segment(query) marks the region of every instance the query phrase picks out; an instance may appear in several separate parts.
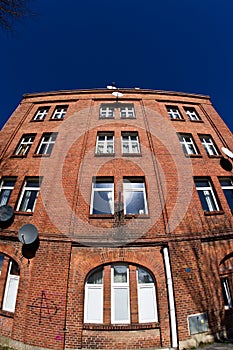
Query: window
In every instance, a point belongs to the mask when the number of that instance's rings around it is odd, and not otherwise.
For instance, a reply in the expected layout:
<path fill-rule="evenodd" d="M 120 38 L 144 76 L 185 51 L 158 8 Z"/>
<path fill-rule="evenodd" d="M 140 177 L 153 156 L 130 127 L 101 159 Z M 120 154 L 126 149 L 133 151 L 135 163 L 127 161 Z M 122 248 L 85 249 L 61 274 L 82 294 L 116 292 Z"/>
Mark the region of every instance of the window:
<path fill-rule="evenodd" d="M 26 135 L 22 135 L 24 136 L 22 137 L 19 144 L 16 149 L 15 154 L 15 155 L 20 156 L 26 156 L 28 153 L 30 149 L 31 145 L 32 145 L 35 138 L 35 134 L 30 134 Z"/>
<path fill-rule="evenodd" d="M 196 108 L 190 107 L 184 107 L 185 112 L 187 115 L 189 119 L 189 120 L 194 121 L 199 121 L 200 119 L 200 118 L 195 109 Z"/>
<path fill-rule="evenodd" d="M 220 181 L 221 186 L 227 201 L 229 206 L 232 211 L 233 209 L 233 182 L 231 178 L 221 178 Z"/>
<path fill-rule="evenodd" d="M 190 335 L 195 334 L 206 332 L 209 330 L 208 327 L 208 322 L 207 313 L 200 313 L 202 314 L 197 314 L 188 316 L 188 320 L 189 330 Z"/>
<path fill-rule="evenodd" d="M 120 112 L 121 118 L 135 118 L 135 114 L 134 107 L 133 105 L 124 105 L 120 107 Z"/>
<path fill-rule="evenodd" d="M 40 121 L 44 120 L 48 113 L 50 107 L 39 107 L 33 119 L 34 120 L 40 120 Z"/>
<path fill-rule="evenodd" d="M 91 206 L 90 210 L 90 214 L 113 214 L 114 212 L 114 186 L 113 179 L 111 178 L 97 178 L 93 181 L 92 185 Z"/>
<path fill-rule="evenodd" d="M 136 311 L 131 310 L 130 305 L 137 304 L 138 306 L 138 313 L 136 316 L 138 320 L 138 323 L 158 322 L 158 318 L 155 283 L 154 279 L 151 273 L 143 267 L 130 265 L 125 263 L 113 263 L 115 264 L 98 267 L 87 276 L 85 287 L 84 310 L 84 323 L 103 323 L 104 317 L 104 313 L 107 313 L 107 318 L 111 315 L 111 324 L 130 324 L 131 320 L 131 313 Z M 106 296 L 103 291 L 111 291 L 111 299 L 108 292 Z M 135 321 L 135 313 L 134 315 L 134 323 Z"/>
<path fill-rule="evenodd" d="M 199 195 L 200 200 L 202 205 L 203 210 L 208 212 L 215 211 L 219 211 L 220 209 L 210 180 L 209 180 L 205 178 L 197 178 L 199 179 L 195 179 L 195 183 L 197 191 Z"/>
<path fill-rule="evenodd" d="M 146 270 L 138 266 L 137 271 L 138 294 L 138 304 L 139 322 L 141 323 L 158 321 L 157 307 L 154 281 L 152 275 Z"/>
<path fill-rule="evenodd" d="M 136 154 L 140 153 L 140 146 L 139 142 L 138 133 L 136 132 L 132 133 L 128 133 L 124 132 L 123 134 L 122 132 L 122 153 L 125 154 L 131 153 Z"/>
<path fill-rule="evenodd" d="M 102 105 L 100 108 L 100 118 L 114 118 L 114 107 L 111 105 Z"/>
<path fill-rule="evenodd" d="M 114 134 L 110 132 L 111 133 L 98 133 L 97 137 L 96 148 L 96 154 L 113 154 L 114 152 Z"/>
<path fill-rule="evenodd" d="M 17 211 L 28 212 L 33 212 L 35 207 L 40 188 L 40 178 L 27 178 L 23 186 L 19 200 L 17 208 Z"/>
<path fill-rule="evenodd" d="M 7 205 L 12 191 L 14 188 L 15 183 L 16 179 L 17 178 L 6 178 L 2 179 L 0 187 L 0 206 Z"/>
<path fill-rule="evenodd" d="M 0 274 L 0 285 L 5 287 L 1 288 L 0 289 L 0 295 L 2 302 L 2 310 L 12 312 L 14 312 L 15 308 L 18 289 L 20 274 L 20 270 L 18 265 L 17 262 L 5 255 L 1 253 L 0 254 L 0 267 L 1 265 Z"/>
<path fill-rule="evenodd" d="M 224 277 L 220 279 L 221 281 L 222 290 L 223 294 L 225 309 L 233 308 L 232 307 L 232 299 L 229 285 L 229 281 L 227 277 Z"/>
<path fill-rule="evenodd" d="M 121 324 L 126 323 L 130 323 L 130 307 L 129 284 L 129 270 L 127 265 L 116 265 L 111 267 L 111 273 L 112 288 L 111 295 L 111 322 L 114 324 L 119 323 Z"/>
<path fill-rule="evenodd" d="M 167 111 L 169 116 L 170 116 L 170 119 L 178 119 L 183 120 L 183 119 L 182 115 L 181 115 L 179 110 L 177 106 L 166 106 Z"/>
<path fill-rule="evenodd" d="M 44 133 L 42 137 L 38 148 L 36 154 L 45 155 L 50 155 L 52 151 L 53 147 L 54 146 L 57 135 L 57 133 Z"/>
<path fill-rule="evenodd" d="M 56 106 L 56 108 L 53 114 L 51 119 L 64 119 L 66 113 L 68 108 L 68 106 Z"/>
<path fill-rule="evenodd" d="M 178 134 L 178 135 L 180 142 L 180 143 L 185 154 L 190 155 L 194 155 L 199 154 L 197 147 L 198 146 L 196 146 L 191 134 Z"/>
<path fill-rule="evenodd" d="M 140 178 L 124 178 L 123 188 L 124 194 L 124 213 L 127 214 L 148 214 L 147 202 L 146 195 L 145 184 L 144 179 Z"/>
<path fill-rule="evenodd" d="M 100 106 L 100 110 L 99 114 L 100 118 L 110 118 L 110 119 L 115 117 L 115 112 L 118 118 L 119 116 L 123 119 L 128 118 L 135 118 L 135 114 L 134 105 L 132 104 L 112 103 L 110 104 L 103 104 Z"/>
<path fill-rule="evenodd" d="M 206 153 L 210 156 L 219 155 L 219 152 L 215 144 L 210 135 L 199 135 L 199 137 L 203 146 L 204 146 Z"/>
<path fill-rule="evenodd" d="M 85 303 L 84 307 L 85 311 L 84 316 L 84 322 L 87 323 L 102 323 L 103 321 L 103 268 L 99 268 L 92 272 L 87 279 L 85 286 Z"/>

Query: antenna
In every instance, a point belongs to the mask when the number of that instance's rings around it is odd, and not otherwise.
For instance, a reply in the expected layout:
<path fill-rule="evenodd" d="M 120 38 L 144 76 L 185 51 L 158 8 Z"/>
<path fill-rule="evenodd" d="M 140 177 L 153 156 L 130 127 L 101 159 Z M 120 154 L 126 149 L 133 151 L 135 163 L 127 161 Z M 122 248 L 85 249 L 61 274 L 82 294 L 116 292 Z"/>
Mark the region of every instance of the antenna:
<path fill-rule="evenodd" d="M 115 86 L 115 82 L 112 82 L 112 85 L 107 85 L 107 89 L 113 90 L 117 90 L 118 91 L 113 91 L 112 94 L 115 98 L 116 96 L 116 102 L 118 102 L 118 98 L 122 97 L 123 95 L 123 93 L 119 92 L 119 89 Z"/>

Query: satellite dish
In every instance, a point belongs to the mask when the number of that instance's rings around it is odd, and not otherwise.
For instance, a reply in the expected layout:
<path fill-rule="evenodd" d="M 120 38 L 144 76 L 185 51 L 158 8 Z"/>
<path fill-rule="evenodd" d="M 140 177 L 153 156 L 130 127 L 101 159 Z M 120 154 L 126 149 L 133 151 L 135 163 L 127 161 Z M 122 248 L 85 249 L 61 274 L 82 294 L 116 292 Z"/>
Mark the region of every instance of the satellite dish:
<path fill-rule="evenodd" d="M 14 210 L 11 206 L 7 205 L 4 205 L 0 207 L 0 226 L 1 228 L 5 228 L 9 226 L 13 221 L 14 217 Z"/>
<path fill-rule="evenodd" d="M 233 158 L 233 152 L 232 152 L 228 149 L 224 147 L 222 147 L 222 151 L 230 158 Z"/>
<path fill-rule="evenodd" d="M 21 243 L 28 245 L 33 243 L 37 240 L 38 236 L 38 231 L 36 227 L 32 224 L 24 224 L 20 229 L 18 233 L 18 238 Z"/>
<path fill-rule="evenodd" d="M 114 96 L 118 98 L 123 96 L 123 93 L 116 91 L 115 91 L 111 94 Z"/>
<path fill-rule="evenodd" d="M 111 85 L 107 85 L 107 89 L 117 89 L 115 86 Z"/>

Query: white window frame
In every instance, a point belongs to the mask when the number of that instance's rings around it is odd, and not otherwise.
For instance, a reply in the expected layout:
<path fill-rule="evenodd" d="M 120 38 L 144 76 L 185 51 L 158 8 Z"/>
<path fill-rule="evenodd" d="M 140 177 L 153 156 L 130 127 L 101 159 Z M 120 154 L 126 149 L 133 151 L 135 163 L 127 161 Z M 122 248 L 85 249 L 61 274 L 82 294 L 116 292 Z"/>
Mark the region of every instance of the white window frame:
<path fill-rule="evenodd" d="M 107 118 L 105 119 L 111 118 L 109 119 L 114 118 L 114 107 L 112 106 L 102 105 L 104 106 L 100 106 L 100 113 L 99 111 L 100 118 Z"/>
<path fill-rule="evenodd" d="M 175 120 L 184 120 L 180 112 L 178 107 L 176 106 L 166 106 L 167 112 L 170 118 L 170 119 Z"/>
<path fill-rule="evenodd" d="M 34 141 L 35 137 L 35 135 L 34 135 L 27 134 L 23 135 L 19 144 L 17 147 L 15 154 L 15 155 L 20 156 L 26 156 L 30 149 Z"/>
<path fill-rule="evenodd" d="M 180 133 L 178 135 L 180 142 L 180 143 L 185 154 L 190 155 L 195 155 L 199 154 L 198 150 L 193 139 L 192 135 L 190 134 L 184 134 Z M 190 148 L 191 146 L 191 150 Z M 193 153 L 192 151 L 193 149 Z"/>
<path fill-rule="evenodd" d="M 144 179 L 141 179 L 141 178 L 137 180 L 137 178 L 132 178 L 133 181 L 131 183 L 131 178 L 124 178 L 123 187 L 123 192 L 124 194 L 127 193 L 142 192 L 143 193 L 144 201 L 144 208 L 143 213 L 138 213 L 139 215 L 143 215 L 148 214 L 148 210 L 147 197 L 146 192 L 145 183 Z M 134 182 L 135 183 L 142 183 L 143 185 L 144 186 L 140 188 L 136 187 L 133 187 Z M 129 214 L 130 216 L 130 213 L 126 213 L 126 205 L 125 194 L 124 197 L 124 213 L 125 215 Z M 133 215 L 135 215 L 134 213 Z"/>
<path fill-rule="evenodd" d="M 213 187 L 210 181 L 206 178 L 199 178 L 194 181 L 202 181 L 202 180 L 208 182 L 209 186 L 197 186 L 196 182 L 195 183 L 197 192 L 200 191 L 200 192 L 204 192 L 204 194 L 207 206 L 208 206 L 209 212 L 214 211 L 219 211 L 220 209 L 214 192 Z M 210 197 L 209 199 L 209 194 L 210 192 L 213 201 L 216 207 L 216 210 L 212 205 Z M 201 203 L 201 200 L 200 201 Z M 201 204 L 202 206 L 202 203 Z"/>
<path fill-rule="evenodd" d="M 138 315 L 139 323 L 158 322 L 158 316 L 157 303 L 156 296 L 155 285 L 154 281 L 149 283 L 139 283 L 138 272 L 138 267 L 137 270 L 137 281 L 138 299 Z M 150 306 L 153 307 L 155 317 L 152 319 L 149 318 L 145 319 L 142 318 L 142 312 L 143 306 L 141 300 L 142 289 L 148 289 L 152 291 L 153 301 L 153 305 Z M 142 268 L 142 269 L 146 270 L 143 268 Z"/>
<path fill-rule="evenodd" d="M 0 206 L 5 205 L 7 205 L 11 195 L 13 188 L 14 190 L 15 181 L 17 180 L 14 178 L 9 178 L 11 177 L 7 178 L 6 177 L 1 180 L 0 189 L 0 196 L 3 190 L 4 191 L 8 191 L 7 195 L 4 195 L 2 199 L 1 200 L 2 202 L 0 202 Z M 6 181 L 10 181 L 14 182 L 14 184 L 12 185 L 5 185 L 4 183 L 8 182 Z M 7 198 L 6 199 L 4 202 L 3 199 L 3 198 Z"/>
<path fill-rule="evenodd" d="M 39 107 L 33 119 L 34 120 L 44 120 L 48 113 L 50 107 Z"/>
<path fill-rule="evenodd" d="M 54 111 L 51 119 L 64 119 L 65 116 L 68 108 L 68 106 L 60 105 L 62 106 L 56 106 L 55 110 Z"/>
<path fill-rule="evenodd" d="M 120 114 L 122 119 L 126 119 L 135 118 L 135 113 L 134 106 L 132 105 L 128 105 L 124 106 L 124 105 L 120 107 Z"/>
<path fill-rule="evenodd" d="M 189 120 L 194 121 L 200 121 L 200 118 L 194 107 L 184 107 L 185 112 L 189 119 Z"/>
<path fill-rule="evenodd" d="M 93 214 L 94 204 L 94 198 L 95 192 L 110 192 L 111 194 L 110 198 L 109 199 L 109 205 L 111 209 L 111 213 L 113 216 L 114 212 L 114 180 L 110 181 L 109 182 L 107 178 L 98 178 L 94 180 L 93 179 L 92 184 L 91 201 L 90 210 L 90 214 Z M 112 186 L 108 188 L 109 187 L 99 188 L 95 188 L 95 184 L 98 183 L 107 183 L 112 184 Z M 104 216 L 104 213 L 103 214 Z"/>
<path fill-rule="evenodd" d="M 44 133 L 41 140 L 38 148 L 36 154 L 41 155 L 50 155 L 52 151 L 53 147 L 53 145 L 51 149 L 50 148 L 50 153 L 49 150 L 50 146 L 55 144 L 56 139 L 57 135 L 56 133 Z M 45 148 L 42 153 L 40 152 L 41 148 L 45 145 Z M 45 140 L 48 136 L 49 138 L 46 142 Z"/>
<path fill-rule="evenodd" d="M 12 265 L 12 260 L 10 260 L 8 268 L 8 270 L 6 284 L 4 292 L 3 303 L 2 309 L 5 311 L 14 312 L 15 310 L 15 308 L 17 297 L 18 288 L 20 276 L 11 274 L 10 273 Z M 16 284 L 16 286 L 13 286 L 14 289 L 13 300 L 11 300 L 11 307 L 7 306 L 8 298 L 8 294 L 9 292 L 12 287 L 11 282 L 14 281 Z"/>
<path fill-rule="evenodd" d="M 209 156 L 215 156 L 219 155 L 219 153 L 217 149 L 211 136 L 209 135 L 199 135 L 199 137 L 204 148 L 206 152 Z"/>
<path fill-rule="evenodd" d="M 103 283 L 93 284 L 88 284 L 88 277 L 87 280 L 85 284 L 85 292 L 84 311 L 84 323 L 103 323 L 103 300 L 104 294 L 103 296 L 104 284 L 104 278 L 102 282 Z M 99 304 L 100 311 L 100 315 L 101 315 L 99 320 L 95 319 L 89 319 L 88 316 L 88 307 L 90 307 L 89 300 L 90 295 L 89 292 L 92 291 L 99 291 L 100 293 L 100 306 Z M 102 277 L 103 279 L 104 271 L 104 270 L 102 270 Z"/>
<path fill-rule="evenodd" d="M 40 189 L 40 184 L 36 187 L 37 186 L 32 187 L 27 185 L 28 182 L 36 182 L 41 181 L 37 178 L 27 178 L 24 182 L 23 188 L 22 188 L 18 203 L 16 211 L 30 212 L 34 212 L 35 207 L 39 193 Z M 28 209 L 24 210 L 20 209 L 24 196 L 24 195 L 26 191 L 31 191 L 37 192 L 36 195 L 33 205 L 33 207 L 32 209 Z M 26 208 L 30 199 L 25 199 L 27 202 Z"/>
<path fill-rule="evenodd" d="M 122 146 L 122 153 L 125 154 L 139 154 L 141 153 L 140 148 L 140 144 L 138 134 L 137 132 L 122 132 L 121 136 Z M 127 148 L 128 146 L 128 152 L 125 152 L 124 149 L 124 144 Z M 132 140 L 132 137 L 135 137 L 136 135 L 136 140 Z M 124 138 L 127 138 L 127 140 L 124 140 Z M 132 147 L 135 146 L 136 146 L 136 148 Z M 137 150 L 135 153 L 135 149 Z"/>
<path fill-rule="evenodd" d="M 231 309 L 232 307 L 232 299 L 230 290 L 228 277 L 223 277 L 219 278 L 221 279 L 222 289 L 223 287 L 223 293 L 225 293 L 225 297 L 227 300 L 227 306 L 225 303 L 225 299 L 224 302 L 225 306 L 224 304 L 225 309 Z"/>
<path fill-rule="evenodd" d="M 223 191 L 227 202 L 229 201 L 227 201 L 227 197 L 224 190 L 231 190 L 233 193 L 233 181 L 231 177 L 223 177 L 219 178 L 219 179 L 221 186 L 221 187 Z M 222 181 L 226 180 L 224 181 L 229 180 L 231 184 L 227 185 L 222 185 L 221 181 Z M 230 206 L 230 205 L 228 202 L 229 208 Z M 232 211 L 232 208 L 231 209 Z"/>
<path fill-rule="evenodd" d="M 129 266 L 125 264 L 116 264 L 111 267 L 111 323 L 114 324 L 130 324 L 131 320 L 130 319 L 130 297 L 129 278 Z M 115 306 L 115 291 L 118 289 L 123 289 L 127 290 L 127 298 L 126 302 L 127 302 L 128 316 L 126 320 L 117 320 L 115 316 L 116 311 Z M 114 267 L 118 267 L 116 266 L 125 266 L 127 269 L 127 282 L 119 283 L 114 282 Z"/>
<path fill-rule="evenodd" d="M 112 132 L 108 132 L 104 133 L 102 132 L 97 134 L 96 147 L 96 154 L 100 155 L 103 154 L 113 154 L 114 152 L 114 133 Z M 108 147 L 111 146 L 112 146 L 112 152 L 108 152 Z M 103 151 L 101 152 L 100 153 L 99 148 L 102 144 L 103 148 Z M 104 140 L 100 140 L 100 137 L 104 137 Z M 110 139 L 111 138 L 113 139 Z"/>

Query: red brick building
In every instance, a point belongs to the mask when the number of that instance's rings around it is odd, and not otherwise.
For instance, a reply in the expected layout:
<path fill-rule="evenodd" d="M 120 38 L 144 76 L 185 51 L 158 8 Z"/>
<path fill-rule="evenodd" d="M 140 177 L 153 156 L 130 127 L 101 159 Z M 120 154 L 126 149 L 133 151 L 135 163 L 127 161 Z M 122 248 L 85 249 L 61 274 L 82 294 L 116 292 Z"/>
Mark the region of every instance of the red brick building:
<path fill-rule="evenodd" d="M 0 318 L 1 343 L 7 343 L 17 348 L 38 349 L 102 349 L 181 348 L 195 345 L 199 342 L 232 335 L 233 249 L 233 228 L 232 224 L 233 194 L 232 159 L 223 153 L 222 148 L 233 150 L 232 134 L 213 107 L 208 96 L 171 92 L 136 89 L 95 89 L 26 94 L 1 132 L 0 139 L 1 162 L 0 167 L 0 206 L 14 208 L 14 219 L 7 224 L 0 222 L 0 299 L 1 303 Z M 30 246 L 20 243 L 17 232 L 26 224 L 33 224 L 38 230 L 40 240 L 33 253 Z"/>

